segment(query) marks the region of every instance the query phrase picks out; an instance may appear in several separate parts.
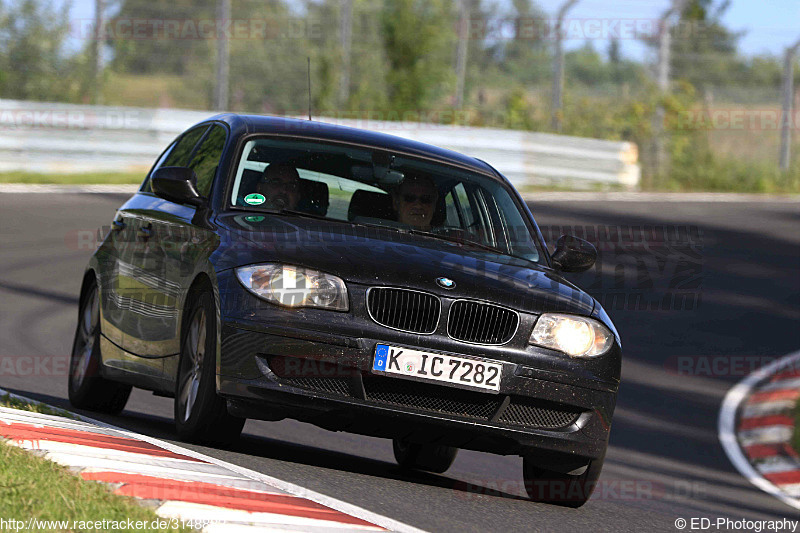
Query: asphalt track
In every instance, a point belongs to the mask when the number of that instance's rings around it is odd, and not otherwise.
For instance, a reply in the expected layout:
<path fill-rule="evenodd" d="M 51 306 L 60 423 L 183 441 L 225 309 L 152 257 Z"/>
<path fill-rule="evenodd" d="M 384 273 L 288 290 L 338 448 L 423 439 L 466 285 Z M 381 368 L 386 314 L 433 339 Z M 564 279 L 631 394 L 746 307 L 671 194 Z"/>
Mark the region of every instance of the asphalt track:
<path fill-rule="evenodd" d="M 723 394 L 753 366 L 800 348 L 800 203 L 766 201 L 722 203 L 568 201 L 531 203 L 531 208 L 547 236 L 557 235 L 563 225 L 594 233 L 601 252 L 600 268 L 574 278 L 600 297 L 624 296 L 623 309 L 607 308 L 623 338 L 623 380 L 601 483 L 592 500 L 578 511 L 522 500 L 521 459 L 463 451 L 446 475 L 404 474 L 395 466 L 389 441 L 326 431 L 298 422 L 247 422 L 242 441 L 229 451 L 192 446 L 209 455 L 298 484 L 429 531 L 511 531 L 550 530 L 675 531 L 675 519 L 699 517 L 759 520 L 800 517 L 799 513 L 753 487 L 731 467 L 717 439 L 716 422 Z M 74 328 L 81 272 L 91 252 L 78 232 L 107 226 L 126 195 L 80 194 L 0 194 L 0 387 L 59 406 L 68 407 L 65 370 Z M 100 418 L 113 424 L 172 442 L 172 400 L 136 390 L 121 416 Z M 638 228 L 653 230 L 648 240 L 629 243 L 623 237 Z M 684 299 L 675 305 L 676 293 Z"/>

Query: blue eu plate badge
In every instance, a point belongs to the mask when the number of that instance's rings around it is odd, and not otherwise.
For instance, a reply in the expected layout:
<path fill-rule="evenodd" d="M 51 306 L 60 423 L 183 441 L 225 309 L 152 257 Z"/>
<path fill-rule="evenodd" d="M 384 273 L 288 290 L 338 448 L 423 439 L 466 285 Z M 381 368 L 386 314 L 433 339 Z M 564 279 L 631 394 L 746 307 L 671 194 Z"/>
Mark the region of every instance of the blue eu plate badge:
<path fill-rule="evenodd" d="M 376 348 L 376 353 L 373 365 L 373 369 L 380 371 L 385 371 L 387 367 L 386 363 L 388 357 L 389 349 L 388 345 L 378 344 Z"/>

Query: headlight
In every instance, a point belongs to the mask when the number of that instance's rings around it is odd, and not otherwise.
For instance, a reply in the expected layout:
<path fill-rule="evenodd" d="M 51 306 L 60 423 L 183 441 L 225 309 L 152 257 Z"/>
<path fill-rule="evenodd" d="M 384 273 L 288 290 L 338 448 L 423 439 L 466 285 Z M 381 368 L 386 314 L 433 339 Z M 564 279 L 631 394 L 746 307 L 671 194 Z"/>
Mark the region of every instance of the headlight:
<path fill-rule="evenodd" d="M 572 357 L 595 357 L 603 354 L 612 346 L 614 337 L 611 332 L 604 326 L 595 320 L 579 316 L 560 314 L 544 314 L 539 317 L 531 334 L 529 343 L 563 352 Z"/>
<path fill-rule="evenodd" d="M 340 278 L 317 271 L 294 266 L 279 264 L 264 264 L 237 268 L 236 275 L 245 288 L 256 295 L 273 303 L 289 307 L 311 307 L 345 311 L 349 310 L 346 286 Z"/>

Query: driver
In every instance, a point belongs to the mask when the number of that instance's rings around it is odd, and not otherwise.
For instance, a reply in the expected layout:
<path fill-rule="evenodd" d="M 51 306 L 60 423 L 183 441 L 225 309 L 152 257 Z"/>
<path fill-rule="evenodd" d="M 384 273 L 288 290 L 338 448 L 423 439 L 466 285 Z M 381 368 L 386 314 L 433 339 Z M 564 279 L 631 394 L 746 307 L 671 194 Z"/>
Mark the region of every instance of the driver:
<path fill-rule="evenodd" d="M 258 183 L 255 190 L 266 198 L 263 207 L 271 209 L 281 209 L 296 210 L 300 199 L 300 192 L 299 194 L 300 180 L 296 167 L 286 163 L 275 163 L 266 167 L 262 178 Z"/>
<path fill-rule="evenodd" d="M 435 208 L 438 198 L 438 190 L 432 179 L 423 176 L 407 175 L 396 188 L 393 195 L 393 205 L 396 212 L 398 221 L 424 231 L 430 231 Z"/>

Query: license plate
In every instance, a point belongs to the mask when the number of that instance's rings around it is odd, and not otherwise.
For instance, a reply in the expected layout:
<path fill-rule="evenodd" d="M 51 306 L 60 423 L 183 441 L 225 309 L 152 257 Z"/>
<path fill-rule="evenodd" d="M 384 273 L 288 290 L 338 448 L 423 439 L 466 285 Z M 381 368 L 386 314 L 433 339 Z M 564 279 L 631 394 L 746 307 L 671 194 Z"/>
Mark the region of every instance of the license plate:
<path fill-rule="evenodd" d="M 468 358 L 436 353 L 431 353 L 400 347 L 377 344 L 373 366 L 373 372 L 395 374 L 408 378 L 426 381 L 440 382 L 463 387 L 476 388 L 487 391 L 499 392 L 501 376 L 502 365 L 484 360 Z"/>

